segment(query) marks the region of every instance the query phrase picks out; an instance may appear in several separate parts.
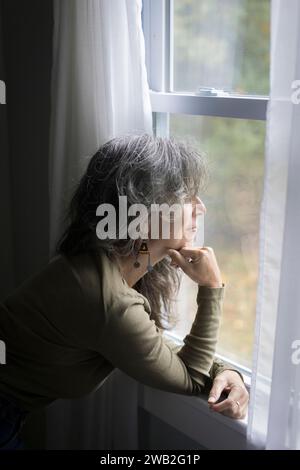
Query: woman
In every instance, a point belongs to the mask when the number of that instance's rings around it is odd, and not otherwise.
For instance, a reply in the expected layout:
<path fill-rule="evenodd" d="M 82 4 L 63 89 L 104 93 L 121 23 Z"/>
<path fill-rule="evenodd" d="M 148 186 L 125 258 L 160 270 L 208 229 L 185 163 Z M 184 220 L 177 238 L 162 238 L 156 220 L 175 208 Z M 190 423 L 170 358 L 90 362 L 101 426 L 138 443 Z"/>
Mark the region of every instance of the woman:
<path fill-rule="evenodd" d="M 145 134 L 112 139 L 101 147 L 92 158 L 72 198 L 67 216 L 67 227 L 57 245 L 55 256 L 40 272 L 34 274 L 5 299 L 0 308 L 0 337 L 6 344 L 6 364 L 0 367 L 1 427 L 2 448 L 16 446 L 15 436 L 30 411 L 47 404 L 58 398 L 77 398 L 97 388 L 116 366 L 142 383 L 162 390 L 189 395 L 198 395 L 210 389 L 208 402 L 211 409 L 237 419 L 245 416 L 249 397 L 241 374 L 214 357 L 225 288 L 212 247 L 191 247 L 198 208 L 206 210 L 199 197 L 207 175 L 203 159 L 195 150 L 173 139 L 155 137 Z M 198 307 L 190 333 L 186 336 L 182 347 L 163 337 L 162 331 L 173 327 L 178 320 L 172 311 L 172 303 L 179 286 L 182 271 L 198 284 L 197 303 Z M 178 205 L 185 217 L 190 207 L 190 225 L 185 223 L 185 218 L 178 219 L 177 212 L 170 222 L 170 232 L 166 238 L 162 227 L 166 221 L 160 214 L 158 237 L 152 236 L 154 204 Z M 140 225 L 142 236 L 124 236 L 124 226 L 114 223 L 120 220 L 128 228 L 134 222 L 136 203 L 145 207 L 147 216 Z M 103 236 L 104 222 L 111 223 L 117 236 Z M 126 197 L 128 212 L 118 205 L 121 197 Z M 116 220 L 105 220 L 110 206 Z M 223 393 L 226 400 L 218 401 Z"/>

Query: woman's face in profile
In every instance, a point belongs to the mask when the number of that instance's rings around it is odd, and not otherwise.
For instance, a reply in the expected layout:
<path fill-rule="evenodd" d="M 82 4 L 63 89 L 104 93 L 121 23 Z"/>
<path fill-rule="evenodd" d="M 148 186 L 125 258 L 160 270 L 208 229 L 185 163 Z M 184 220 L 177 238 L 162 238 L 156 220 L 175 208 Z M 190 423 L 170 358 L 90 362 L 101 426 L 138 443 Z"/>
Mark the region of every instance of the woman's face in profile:
<path fill-rule="evenodd" d="M 169 237 L 167 239 L 168 231 L 166 227 L 165 235 L 162 229 L 160 233 L 161 237 L 161 243 L 168 248 L 180 249 L 184 246 L 192 246 L 198 228 L 197 221 L 198 215 L 206 213 L 206 207 L 199 197 L 194 197 L 186 200 L 182 207 L 182 209 L 175 213 L 170 219 L 162 217 L 162 225 L 169 223 L 170 225 Z"/>

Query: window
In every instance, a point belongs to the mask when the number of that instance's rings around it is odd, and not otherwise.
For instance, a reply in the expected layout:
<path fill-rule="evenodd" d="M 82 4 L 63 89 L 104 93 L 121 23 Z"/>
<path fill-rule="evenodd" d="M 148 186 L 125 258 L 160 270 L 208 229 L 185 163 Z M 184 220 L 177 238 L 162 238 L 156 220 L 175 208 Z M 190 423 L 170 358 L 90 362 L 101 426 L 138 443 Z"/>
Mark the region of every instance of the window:
<path fill-rule="evenodd" d="M 231 92 L 268 95 L 269 49 L 269 0 L 173 0 L 173 87 L 175 91 L 190 91 L 195 92 L 200 87 L 213 87 Z"/>
<path fill-rule="evenodd" d="M 146 46 L 146 60 L 156 134 L 171 135 L 190 140 L 201 152 L 205 152 L 210 163 L 211 182 L 202 198 L 207 208 L 205 219 L 205 244 L 214 248 L 227 288 L 217 353 L 223 357 L 247 368 L 251 368 L 258 271 L 259 237 L 259 218 L 263 184 L 265 123 L 269 89 L 269 46 L 270 0 L 143 0 L 143 24 Z M 196 310 L 196 285 L 184 275 L 178 305 L 180 315 L 185 315 L 174 333 L 182 337 L 188 332 Z"/>

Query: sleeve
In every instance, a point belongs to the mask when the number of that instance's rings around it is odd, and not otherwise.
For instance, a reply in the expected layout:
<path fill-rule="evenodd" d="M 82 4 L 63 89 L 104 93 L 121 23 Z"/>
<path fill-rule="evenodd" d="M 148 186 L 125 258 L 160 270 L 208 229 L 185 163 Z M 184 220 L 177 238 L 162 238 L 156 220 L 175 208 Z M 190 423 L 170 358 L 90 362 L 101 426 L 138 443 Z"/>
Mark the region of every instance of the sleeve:
<path fill-rule="evenodd" d="M 217 357 L 214 357 L 212 365 L 209 371 L 210 381 L 208 378 L 208 384 L 212 384 L 212 382 L 216 377 L 218 375 L 225 370 L 231 370 L 236 372 L 241 378 L 244 383 L 246 383 L 242 374 L 239 370 L 232 368 L 232 365 L 224 361 Z M 166 344 L 171 348 L 171 350 L 177 353 L 181 348 L 181 344 L 179 344 L 171 338 L 165 336 L 164 335 Z"/>
<path fill-rule="evenodd" d="M 213 362 L 212 368 L 211 368 L 210 372 L 210 376 L 213 381 L 215 377 L 225 370 L 230 370 L 234 371 L 239 375 L 243 382 L 244 384 L 245 382 L 244 378 L 242 374 L 239 370 L 232 368 L 232 365 L 225 362 L 218 358 L 215 358 Z"/>
<path fill-rule="evenodd" d="M 125 308 L 114 309 L 110 312 L 104 325 L 98 350 L 109 362 L 141 383 L 161 390 L 188 395 L 199 395 L 204 387 L 206 379 L 210 377 L 210 372 L 213 362 L 218 335 L 225 287 L 223 283 L 223 287 L 211 288 L 207 286 L 198 286 L 197 301 L 198 308 L 190 332 L 184 339 L 184 345 L 173 349 L 153 320 L 149 316 L 143 305 L 136 300 Z"/>

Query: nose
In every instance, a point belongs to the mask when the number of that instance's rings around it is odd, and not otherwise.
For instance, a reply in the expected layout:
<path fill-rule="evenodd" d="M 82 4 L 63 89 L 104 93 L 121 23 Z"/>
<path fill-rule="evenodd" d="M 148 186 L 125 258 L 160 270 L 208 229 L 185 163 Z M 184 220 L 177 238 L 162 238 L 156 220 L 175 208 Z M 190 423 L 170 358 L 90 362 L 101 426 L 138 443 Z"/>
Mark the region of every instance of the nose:
<path fill-rule="evenodd" d="M 203 214 L 201 213 L 205 214 L 207 211 L 206 207 L 202 200 L 197 196 L 196 197 L 196 215 Z"/>

